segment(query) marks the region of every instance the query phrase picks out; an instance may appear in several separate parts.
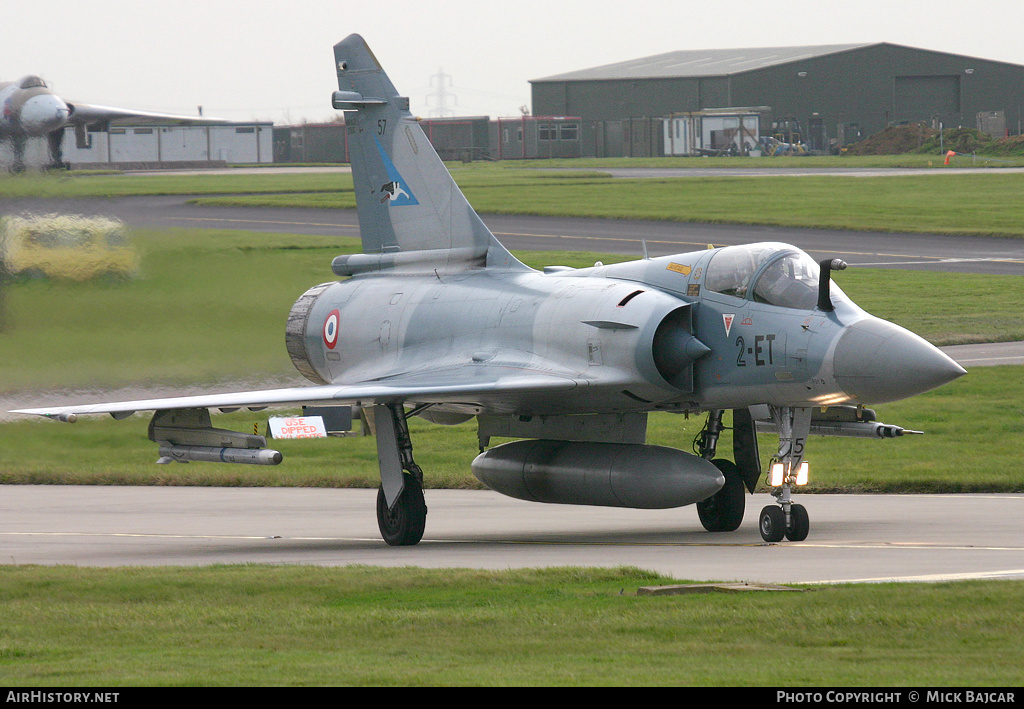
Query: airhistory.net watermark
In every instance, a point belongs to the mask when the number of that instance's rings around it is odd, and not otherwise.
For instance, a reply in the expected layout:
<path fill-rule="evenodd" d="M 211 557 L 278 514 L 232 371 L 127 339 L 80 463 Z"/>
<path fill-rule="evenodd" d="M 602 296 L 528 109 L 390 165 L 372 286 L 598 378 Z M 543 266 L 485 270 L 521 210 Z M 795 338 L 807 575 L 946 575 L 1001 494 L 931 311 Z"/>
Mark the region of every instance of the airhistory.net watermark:
<path fill-rule="evenodd" d="M 6 703 L 57 703 L 74 704 L 97 703 L 117 703 L 120 692 L 74 692 L 40 691 L 7 691 L 5 698 Z"/>

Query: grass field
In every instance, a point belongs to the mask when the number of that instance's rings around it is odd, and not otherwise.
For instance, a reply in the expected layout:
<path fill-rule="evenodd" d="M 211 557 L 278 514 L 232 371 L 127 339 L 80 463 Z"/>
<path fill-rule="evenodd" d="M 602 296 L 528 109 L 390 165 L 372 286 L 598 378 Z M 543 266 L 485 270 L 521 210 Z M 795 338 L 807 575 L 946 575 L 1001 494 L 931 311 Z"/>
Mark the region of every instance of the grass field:
<path fill-rule="evenodd" d="M 1024 175 L 991 170 L 989 174 L 966 174 L 947 169 L 921 167 L 921 176 L 865 178 L 851 177 L 730 177 L 638 179 L 611 179 L 599 169 L 605 161 L 510 162 L 452 166 L 452 173 L 474 207 L 481 213 L 529 214 L 769 225 L 877 231 L 971 234 L 1018 237 L 1024 235 L 1024 203 L 1019 198 Z M 200 203 L 354 208 L 355 200 L 350 176 L 333 173 L 148 176 L 113 175 L 51 177 L 40 176 L 0 179 L 0 197 L 52 196 L 85 198 L 148 194 L 219 195 L 200 199 Z M 806 158 L 828 167 L 834 159 L 845 165 L 858 165 L 847 158 Z M 657 165 L 700 164 L 701 159 L 661 160 Z M 569 172 L 547 172 L 543 169 L 562 164 L 572 167 Z M 858 158 L 865 167 L 878 161 Z M 807 164 L 801 160 L 785 165 Z"/>
<path fill-rule="evenodd" d="M 634 219 L 654 219 L 707 223 L 731 223 L 871 231 L 1020 236 L 1024 233 L 1024 208 L 1017 198 L 1024 183 L 1024 175 L 934 176 L 865 179 L 840 177 L 683 178 L 639 180 L 589 180 L 552 186 L 537 184 L 515 191 L 520 204 L 503 196 L 503 187 L 467 185 L 464 192 L 480 213 L 522 213 Z"/>
<path fill-rule="evenodd" d="M 1022 582 L 964 582 L 953 584 L 880 584 L 809 587 L 802 593 L 757 593 L 638 597 L 637 588 L 667 584 L 673 580 L 634 569 L 556 569 L 507 571 L 251 566 L 106 570 L 4 566 L 0 575 L 0 675 L 5 685 L 18 687 L 223 686 L 648 686 L 1015 687 L 1024 682 L 1024 621 L 1019 611 Z"/>
<path fill-rule="evenodd" d="M 471 169 L 452 171 L 473 208 L 484 214 L 524 214 L 762 225 L 844 230 L 1024 237 L 1024 206 L 1018 198 L 1024 182 L 1024 174 L 959 175 L 951 174 L 877 178 L 837 177 L 696 177 L 615 179 L 584 173 L 544 173 L 537 171 L 476 171 Z M 350 190 L 350 177 L 342 176 L 346 186 L 339 191 L 324 191 L 308 194 L 282 194 L 200 198 L 197 203 L 211 205 L 355 208 L 355 196 Z"/>

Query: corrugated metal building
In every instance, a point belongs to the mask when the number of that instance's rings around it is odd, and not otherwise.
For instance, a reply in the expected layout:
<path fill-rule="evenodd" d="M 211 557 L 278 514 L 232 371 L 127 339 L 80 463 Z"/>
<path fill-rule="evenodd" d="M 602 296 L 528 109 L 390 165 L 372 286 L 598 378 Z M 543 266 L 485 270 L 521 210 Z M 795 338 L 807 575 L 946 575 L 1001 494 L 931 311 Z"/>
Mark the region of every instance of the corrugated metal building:
<path fill-rule="evenodd" d="M 348 136 L 345 122 L 336 121 L 329 123 L 280 126 L 274 128 L 274 160 L 279 163 L 314 162 L 349 162 Z M 489 159 L 491 150 L 488 141 L 488 117 L 437 118 L 422 119 L 420 123 L 428 138 L 443 160 L 470 160 Z"/>
<path fill-rule="evenodd" d="M 550 117 L 522 116 L 492 120 L 485 116 L 449 118 L 430 118 L 419 120 L 422 129 L 443 160 L 456 161 L 574 157 L 581 157 L 580 119 L 573 117 Z M 274 162 L 349 162 L 346 126 L 343 122 L 274 127 Z"/>
<path fill-rule="evenodd" d="M 975 127 L 980 113 L 1002 112 L 1007 128 L 1017 133 L 1022 121 L 1021 106 L 1024 102 L 1024 66 L 996 61 L 886 43 L 717 50 L 684 50 L 531 80 L 534 114 L 581 116 L 584 155 L 611 154 L 604 136 L 613 122 L 621 122 L 627 131 L 638 121 L 658 119 L 674 113 L 743 106 L 768 106 L 772 122 L 798 124 L 802 139 L 815 149 L 826 149 L 833 143 L 848 144 L 895 124 L 920 121 L 935 125 Z M 773 127 L 762 125 L 762 132 L 770 133 Z"/>
<path fill-rule="evenodd" d="M 496 160 L 509 159 L 557 158 L 573 158 L 582 156 L 580 134 L 581 118 L 569 116 L 519 116 L 508 118 L 499 118 L 490 122 L 489 140 L 491 158 Z"/>
<path fill-rule="evenodd" d="M 349 161 L 346 127 L 344 123 L 336 121 L 328 123 L 304 124 L 273 127 L 274 163 L 343 163 Z"/>
<path fill-rule="evenodd" d="M 467 161 L 489 159 L 491 153 L 488 136 L 489 117 L 485 116 L 442 118 L 428 118 L 421 120 L 420 124 L 428 139 L 443 161 Z"/>
<path fill-rule="evenodd" d="M 105 130 L 87 131 L 65 130 L 62 148 L 64 160 L 77 167 L 87 165 L 195 163 L 215 161 L 243 164 L 273 163 L 272 124 L 268 123 L 239 123 L 208 125 L 146 125 L 142 126 L 118 125 Z"/>

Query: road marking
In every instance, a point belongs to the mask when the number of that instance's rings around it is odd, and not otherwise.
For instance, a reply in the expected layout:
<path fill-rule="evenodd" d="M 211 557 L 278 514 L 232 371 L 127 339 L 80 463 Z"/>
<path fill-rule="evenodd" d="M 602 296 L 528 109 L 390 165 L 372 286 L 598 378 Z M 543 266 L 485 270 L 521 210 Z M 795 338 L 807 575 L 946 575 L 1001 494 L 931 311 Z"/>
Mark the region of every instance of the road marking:
<path fill-rule="evenodd" d="M 788 543 L 784 546 L 794 546 L 831 549 L 878 549 L 907 550 L 915 551 L 923 549 L 943 551 L 1013 551 L 1024 552 L 1024 546 L 999 546 L 961 545 L 913 542 L 868 542 L 826 543 L 803 542 L 799 543 Z"/>

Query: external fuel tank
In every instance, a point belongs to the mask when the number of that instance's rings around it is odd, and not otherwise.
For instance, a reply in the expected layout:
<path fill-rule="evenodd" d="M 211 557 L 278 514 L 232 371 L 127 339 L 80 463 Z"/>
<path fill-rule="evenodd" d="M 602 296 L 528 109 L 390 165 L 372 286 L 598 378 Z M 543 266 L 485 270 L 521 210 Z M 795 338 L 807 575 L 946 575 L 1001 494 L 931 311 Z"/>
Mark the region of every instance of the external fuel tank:
<path fill-rule="evenodd" d="M 520 440 L 501 445 L 480 454 L 472 463 L 473 474 L 491 489 L 514 498 L 539 502 L 651 509 L 673 508 L 695 503 L 716 493 L 725 484 L 721 472 L 709 461 L 676 449 L 651 445 L 579 442 L 548 440 Z"/>

